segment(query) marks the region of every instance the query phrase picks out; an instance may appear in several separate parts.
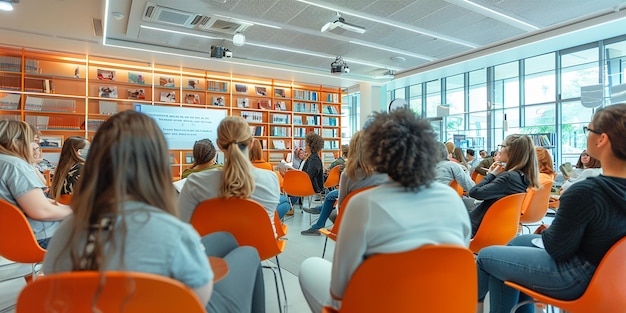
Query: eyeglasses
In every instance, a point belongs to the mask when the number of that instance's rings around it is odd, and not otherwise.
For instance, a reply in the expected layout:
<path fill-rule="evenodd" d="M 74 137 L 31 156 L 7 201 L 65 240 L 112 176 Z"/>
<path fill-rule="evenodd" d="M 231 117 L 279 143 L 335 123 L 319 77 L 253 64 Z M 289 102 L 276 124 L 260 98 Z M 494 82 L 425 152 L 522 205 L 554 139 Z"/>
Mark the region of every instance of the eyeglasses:
<path fill-rule="evenodd" d="M 589 132 L 594 133 L 598 135 L 602 134 L 603 132 L 599 130 L 595 130 L 585 126 L 583 129 L 585 136 L 589 136 Z"/>

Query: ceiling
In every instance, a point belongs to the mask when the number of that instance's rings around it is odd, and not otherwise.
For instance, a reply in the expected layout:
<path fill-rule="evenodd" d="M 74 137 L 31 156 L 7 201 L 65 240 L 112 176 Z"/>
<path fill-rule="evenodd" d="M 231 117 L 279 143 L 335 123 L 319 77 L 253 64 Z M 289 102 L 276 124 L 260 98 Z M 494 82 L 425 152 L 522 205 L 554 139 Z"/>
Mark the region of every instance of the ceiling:
<path fill-rule="evenodd" d="M 346 87 L 363 82 L 381 84 L 393 79 L 394 75 L 439 63 L 454 57 L 478 51 L 620 10 L 626 6 L 626 2 L 614 0 L 384 0 L 375 1 L 353 0 L 322 1 L 318 0 L 86 0 L 21 0 L 12 13 L 0 12 L 0 44 L 41 48 L 151 61 L 156 63 L 206 69 L 223 72 Z M 366 29 L 362 34 L 338 27 L 325 32 L 320 31 L 324 25 L 337 19 L 337 12 L 349 23 Z M 337 56 L 342 56 L 350 69 L 350 73 L 339 76 L 330 75 L 330 65 Z M 210 46 L 221 46 L 233 52 L 232 59 L 210 58 Z M 239 30 L 247 37 L 244 46 L 234 46 L 232 40 L 237 25 L 243 27 Z M 94 24 L 103 27 L 103 38 L 94 34 L 92 18 L 101 19 Z M 150 6 L 150 18 L 145 17 Z"/>

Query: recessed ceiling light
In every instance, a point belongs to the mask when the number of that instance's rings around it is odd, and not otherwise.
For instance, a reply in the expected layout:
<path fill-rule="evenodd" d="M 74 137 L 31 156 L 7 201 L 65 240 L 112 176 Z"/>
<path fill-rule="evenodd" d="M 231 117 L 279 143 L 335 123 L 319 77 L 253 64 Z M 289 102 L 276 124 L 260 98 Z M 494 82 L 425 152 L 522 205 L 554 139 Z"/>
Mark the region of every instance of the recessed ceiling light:
<path fill-rule="evenodd" d="M 244 34 L 239 32 L 238 32 L 233 35 L 232 41 L 235 46 L 242 46 L 245 44 L 246 38 Z"/>
<path fill-rule="evenodd" d="M 12 1 L 8 0 L 10 1 L 0 1 L 0 11 L 13 11 L 13 6 Z"/>
<path fill-rule="evenodd" d="M 126 16 L 121 12 L 116 12 L 118 11 L 110 13 L 115 20 L 121 20 Z"/>

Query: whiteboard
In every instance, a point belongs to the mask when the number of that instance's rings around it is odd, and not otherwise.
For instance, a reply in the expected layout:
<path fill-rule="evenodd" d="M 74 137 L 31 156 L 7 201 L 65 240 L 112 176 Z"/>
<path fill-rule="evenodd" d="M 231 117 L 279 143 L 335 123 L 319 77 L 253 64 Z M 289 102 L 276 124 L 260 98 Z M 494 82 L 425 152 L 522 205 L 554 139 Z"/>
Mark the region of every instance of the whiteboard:
<path fill-rule="evenodd" d="M 170 150 L 192 150 L 196 141 L 202 139 L 209 139 L 213 142 L 217 150 L 217 129 L 221 120 L 225 118 L 227 114 L 227 110 L 220 110 L 200 108 L 192 108 L 168 106 L 161 106 L 145 104 L 135 104 L 135 110 L 143 113 L 153 118 L 163 133 Z"/>

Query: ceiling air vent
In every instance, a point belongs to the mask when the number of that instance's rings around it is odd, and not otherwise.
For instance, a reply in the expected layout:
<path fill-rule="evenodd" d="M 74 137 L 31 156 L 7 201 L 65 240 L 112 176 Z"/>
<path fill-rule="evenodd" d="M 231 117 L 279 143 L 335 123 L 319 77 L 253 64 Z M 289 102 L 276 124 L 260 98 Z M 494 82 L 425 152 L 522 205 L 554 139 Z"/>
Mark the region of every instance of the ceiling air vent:
<path fill-rule="evenodd" d="M 227 19 L 214 18 L 216 17 L 210 18 L 206 17 L 206 20 L 204 17 L 196 27 L 197 29 L 205 31 L 223 33 L 232 35 L 236 33 L 243 33 L 251 24 L 243 22 L 238 21 L 233 19 L 225 20 Z"/>
<path fill-rule="evenodd" d="M 152 3 L 148 2 L 142 19 L 146 21 L 162 23 L 190 28 L 193 27 L 194 20 L 197 22 L 202 16 L 198 14 L 183 11 L 162 6 L 156 5 Z"/>

